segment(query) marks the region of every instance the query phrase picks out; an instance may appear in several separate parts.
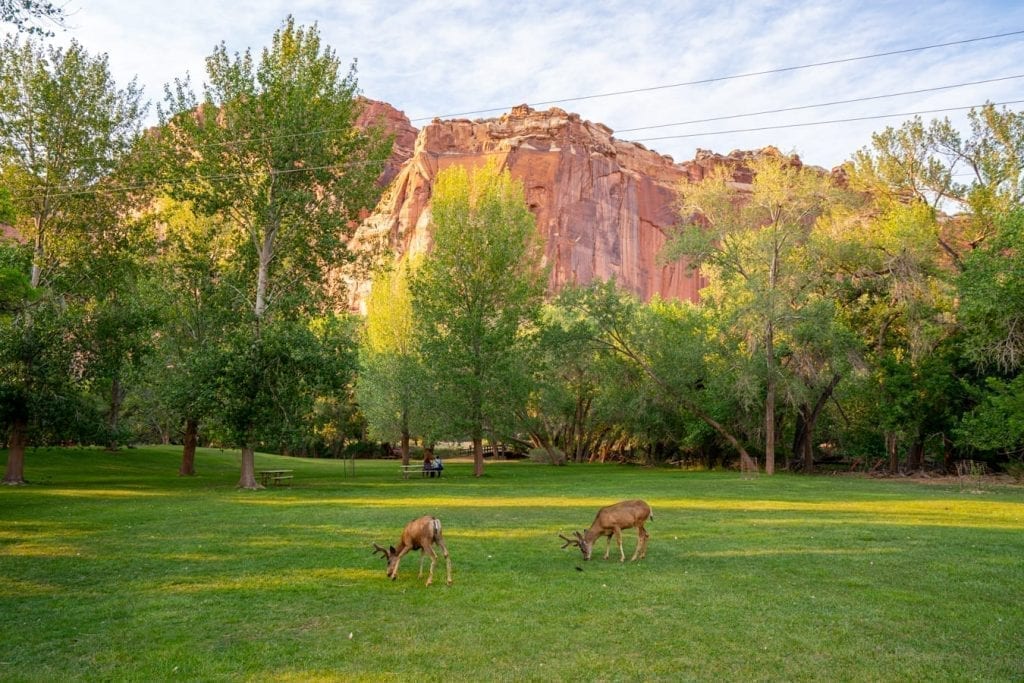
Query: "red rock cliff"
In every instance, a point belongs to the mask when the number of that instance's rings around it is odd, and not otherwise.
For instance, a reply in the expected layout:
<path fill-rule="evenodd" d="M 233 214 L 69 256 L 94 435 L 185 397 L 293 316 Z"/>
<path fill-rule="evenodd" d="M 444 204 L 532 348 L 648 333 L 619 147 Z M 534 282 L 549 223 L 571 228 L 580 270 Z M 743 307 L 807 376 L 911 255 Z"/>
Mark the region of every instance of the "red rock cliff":
<path fill-rule="evenodd" d="M 523 183 L 528 205 L 537 218 L 538 230 L 546 245 L 546 259 L 551 267 L 549 290 L 556 291 L 569 282 L 582 284 L 615 277 L 619 285 L 646 301 L 656 294 L 662 297 L 696 300 L 703 281 L 681 263 L 659 265 L 658 256 L 670 228 L 677 222 L 675 207 L 678 183 L 685 179 L 700 181 L 714 164 L 729 163 L 739 184 L 751 181 L 743 163 L 752 153 L 734 153 L 726 157 L 702 151 L 695 160 L 681 164 L 635 143 L 616 140 L 609 128 L 556 108 L 538 112 L 521 105 L 499 118 L 486 120 L 435 120 L 420 131 L 410 158 L 403 164 L 372 215 L 358 229 L 352 245 L 355 249 L 373 250 L 389 258 L 429 250 L 431 242 L 429 229 L 432 183 L 438 172 L 452 165 L 478 166 L 492 158 Z M 358 308 L 368 285 L 365 281 L 353 287 L 352 308 Z"/>

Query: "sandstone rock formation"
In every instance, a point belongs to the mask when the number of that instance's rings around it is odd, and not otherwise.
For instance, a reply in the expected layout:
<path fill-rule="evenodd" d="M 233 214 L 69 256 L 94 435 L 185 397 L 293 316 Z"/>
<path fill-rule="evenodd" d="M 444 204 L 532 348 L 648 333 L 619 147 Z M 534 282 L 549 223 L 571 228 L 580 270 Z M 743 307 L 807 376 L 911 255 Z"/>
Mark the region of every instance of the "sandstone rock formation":
<path fill-rule="evenodd" d="M 387 103 L 360 97 L 363 108 L 356 122 L 357 127 L 366 128 L 373 126 L 379 126 L 387 133 L 394 136 L 392 152 L 380 179 L 381 184 L 385 186 L 389 185 L 397 175 L 401 167 L 412 155 L 418 131 L 404 114 Z"/>
<path fill-rule="evenodd" d="M 420 130 L 410 157 L 405 160 L 373 213 L 356 231 L 351 247 L 391 258 L 427 251 L 430 247 L 430 199 L 435 175 L 451 165 L 479 166 L 492 158 L 523 183 L 527 203 L 536 216 L 538 229 L 546 245 L 546 259 L 551 268 L 549 291 L 556 291 L 568 283 L 584 284 L 614 277 L 619 285 L 646 301 L 656 294 L 664 298 L 696 299 L 704 281 L 682 263 L 660 264 L 657 257 L 676 221 L 677 187 L 682 180 L 700 181 L 718 164 L 730 165 L 739 190 L 752 179 L 745 162 L 755 155 L 779 151 L 737 152 L 724 156 L 701 150 L 693 161 L 680 164 L 637 143 L 615 140 L 612 129 L 556 108 L 538 112 L 522 104 L 496 120 L 435 120 Z M 365 296 L 368 282 L 355 282 L 350 303 L 356 310 Z M 408 121 L 385 117 L 385 123 L 392 123 L 407 136 Z"/>

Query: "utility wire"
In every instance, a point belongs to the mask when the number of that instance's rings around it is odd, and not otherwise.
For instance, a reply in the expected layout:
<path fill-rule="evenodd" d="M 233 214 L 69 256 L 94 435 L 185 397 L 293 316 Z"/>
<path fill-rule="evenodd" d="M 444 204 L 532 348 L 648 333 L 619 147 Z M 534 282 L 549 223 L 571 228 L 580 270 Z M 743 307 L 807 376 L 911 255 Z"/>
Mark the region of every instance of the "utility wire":
<path fill-rule="evenodd" d="M 914 112 L 876 115 L 829 120 L 738 129 L 636 139 L 631 142 L 647 142 L 660 140 L 688 138 L 714 135 L 805 127 L 890 118 L 968 110 L 986 105 L 972 105 L 966 106 L 925 110 Z M 81 195 L 125 192 L 168 184 L 169 179 L 158 179 L 146 183 L 102 188 L 55 188 L 64 190 L 59 192 L 43 191 L 15 197 L 23 200 L 44 195 L 55 198 Z M 322 170 L 340 170 L 375 164 L 383 166 L 386 160 L 363 160 L 315 167 L 295 168 L 268 171 L 272 175 L 279 175 Z M 227 173 L 194 178 L 189 180 L 222 180 L 246 177 L 246 173 Z M 474 153 L 481 156 L 509 154 L 515 150 L 509 149 L 503 150 L 483 151 Z M 994 106 L 1001 106 L 1024 103 L 1023 99 L 1002 102 L 988 103 Z"/>
<path fill-rule="evenodd" d="M 678 122 L 619 129 L 614 130 L 615 135 L 631 132 L 688 125 L 803 110 L 886 99 L 910 95 L 914 95 L 1024 78 L 1024 74 L 1019 74 L 962 83 L 945 85 L 900 92 L 860 97 L 843 100 L 796 106 L 738 114 L 724 115 Z M 231 145 L 252 144 L 276 140 L 283 140 L 301 137 L 322 135 L 349 129 L 322 129 L 292 133 L 220 141 L 203 146 L 198 149 L 213 149 Z M 108 160 L 108 157 L 92 157 L 82 159 L 64 160 L 64 163 L 81 163 L 87 161 Z"/>
<path fill-rule="evenodd" d="M 913 116 L 974 109 L 986 104 L 946 108 L 880 115 L 873 115 L 830 120 L 756 127 L 750 128 L 715 131 L 635 139 L 634 142 L 646 142 L 673 139 L 679 139 L 726 134 L 752 132 L 814 126 L 889 118 Z M 1024 103 L 1024 99 L 992 103 L 985 103 L 994 106 L 1000 106 Z"/>
<path fill-rule="evenodd" d="M 922 89 L 870 96 L 813 104 L 788 107 L 747 113 L 727 115 L 671 123 L 620 129 L 615 129 L 615 134 L 645 130 L 687 125 L 763 115 L 796 111 L 877 100 L 909 95 L 920 94 L 969 86 L 1003 81 L 1024 78 L 1024 74 L 1016 75 Z"/>
<path fill-rule="evenodd" d="M 1024 34 L 1024 30 L 1015 31 L 929 45 L 800 65 L 739 74 L 722 76 L 673 84 L 664 84 L 642 88 L 531 103 L 531 106 L 540 106 L 667 89 L 693 85 L 697 85 L 770 74 L 877 58 L 996 39 Z M 1022 77 L 1011 76 L 962 84 L 884 95 L 827 103 L 736 115 L 711 118 L 671 124 L 621 129 L 618 133 L 727 119 L 782 112 L 883 98 L 986 83 Z M 222 141 L 210 146 L 222 146 L 326 134 L 339 131 L 336 129 L 321 129 L 314 131 Z M 456 113 L 412 118 L 409 123 L 463 116 L 473 114 L 509 110 L 510 106 Z M 104 156 L 85 159 L 74 159 L 76 163 L 107 160 Z"/>
<path fill-rule="evenodd" d="M 800 70 L 823 66 L 833 65 L 904 54 L 1013 36 L 1024 34 L 1024 30 L 1008 32 L 923 46 L 804 64 L 709 78 L 670 84 L 663 84 L 640 88 L 535 102 L 528 105 L 535 107 L 653 91 L 720 82 L 731 80 Z M 411 122 L 432 120 L 436 118 L 449 118 L 507 110 L 516 105 L 507 106 L 446 114 L 438 116 L 427 116 L 410 119 Z"/>

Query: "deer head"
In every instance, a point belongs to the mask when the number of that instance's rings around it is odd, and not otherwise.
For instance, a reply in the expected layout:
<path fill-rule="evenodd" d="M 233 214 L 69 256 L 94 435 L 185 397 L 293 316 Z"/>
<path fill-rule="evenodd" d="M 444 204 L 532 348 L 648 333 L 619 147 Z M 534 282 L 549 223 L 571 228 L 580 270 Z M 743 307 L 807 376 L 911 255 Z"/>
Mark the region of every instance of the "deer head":
<path fill-rule="evenodd" d="M 563 549 L 572 545 L 578 546 L 583 555 L 583 560 L 589 560 L 593 549 L 593 543 L 587 541 L 582 532 L 578 531 L 573 531 L 574 538 L 571 539 L 561 534 L 558 534 L 565 542 L 562 547 Z"/>
<path fill-rule="evenodd" d="M 383 547 L 373 542 L 374 554 L 379 552 L 387 563 L 386 572 L 388 578 L 395 580 L 397 576 L 396 568 L 398 563 L 399 555 L 394 546 L 387 548 Z"/>

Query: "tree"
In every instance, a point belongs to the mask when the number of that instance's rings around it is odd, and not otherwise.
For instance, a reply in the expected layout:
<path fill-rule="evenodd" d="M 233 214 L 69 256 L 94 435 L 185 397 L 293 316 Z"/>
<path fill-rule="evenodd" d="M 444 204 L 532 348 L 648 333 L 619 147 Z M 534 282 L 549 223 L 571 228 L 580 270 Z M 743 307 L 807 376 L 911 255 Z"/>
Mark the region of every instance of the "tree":
<path fill-rule="evenodd" d="M 47 21 L 61 28 L 65 28 L 64 21 L 65 17 L 63 6 L 56 5 L 48 0 L 0 0 L 0 22 L 14 24 L 15 31 L 44 36 L 52 36 L 53 32 L 40 26 L 38 22 Z"/>
<path fill-rule="evenodd" d="M 1019 207 L 999 220 L 997 230 L 989 241 L 968 255 L 958 279 L 960 299 L 959 321 L 965 336 L 964 346 L 967 357 L 984 375 L 977 393 L 977 404 L 965 417 L 959 431 L 962 441 L 976 449 L 1014 451 L 1024 445 L 1024 403 L 1021 399 L 1024 379 L 1021 369 L 1024 365 L 1024 254 L 1020 251 L 1024 240 L 1024 208 Z"/>
<path fill-rule="evenodd" d="M 591 327 L 590 338 L 616 356 L 633 371 L 633 394 L 638 405 L 659 406 L 667 414 L 689 414 L 720 437 L 739 455 L 743 468 L 753 468 L 754 464 L 741 439 L 722 416 L 734 412 L 735 402 L 723 401 L 731 392 L 723 389 L 734 377 L 716 352 L 718 346 L 707 311 L 686 303 L 655 300 L 644 306 L 629 295 L 617 290 L 614 282 L 593 285 L 583 290 L 565 292 L 563 298 L 567 306 L 576 310 L 585 324 Z M 637 380 L 639 376 L 647 377 L 651 386 L 646 387 Z M 630 413 L 643 415 L 650 411 L 632 409 Z M 632 421 L 634 430 L 639 424 L 635 417 Z M 615 402 L 624 403 L 625 396 Z"/>
<path fill-rule="evenodd" d="M 524 408 L 529 394 L 530 351 L 539 319 L 546 275 L 541 265 L 542 252 L 533 217 L 525 203 L 522 185 L 492 164 L 473 171 L 456 165 L 438 174 L 432 202 L 433 249 L 411 280 L 413 309 L 425 365 L 431 372 L 436 390 L 431 398 L 453 436 L 468 436 L 473 442 L 475 476 L 483 475 L 482 439 L 487 432 L 493 438 L 512 432 L 514 416 Z"/>
<path fill-rule="evenodd" d="M 361 131 L 354 127 L 360 108 L 354 66 L 343 76 L 334 50 L 321 45 L 317 27 L 302 28 L 289 16 L 257 61 L 249 51 L 231 57 L 222 43 L 207 60 L 207 83 L 201 104 L 184 81 L 178 81 L 173 92 L 168 87 L 167 112 L 161 111 L 162 130 L 156 139 L 166 154 L 170 196 L 192 202 L 199 212 L 216 217 L 234 235 L 235 259 L 240 268 L 235 281 L 239 325 L 237 343 L 247 337 L 250 348 L 257 349 L 265 329 L 290 319 L 321 313 L 334 307 L 325 284 L 336 265 L 345 261 L 344 235 L 352 230 L 359 215 L 373 206 L 380 191 L 375 182 L 391 147 L 376 130 Z M 239 487 L 256 488 L 253 448 L 259 426 L 253 422 L 250 428 L 233 431 L 243 454 Z M 230 375 L 238 380 L 236 401 L 242 406 L 248 397 L 265 390 L 259 377 L 245 372 Z"/>
<path fill-rule="evenodd" d="M 738 194 L 729 168 L 719 167 L 707 180 L 681 186 L 680 212 L 685 224 L 666 246 L 666 258 L 687 257 L 691 266 L 704 268 L 711 285 L 701 294 L 707 305 L 717 308 L 721 325 L 742 342 L 737 350 L 759 360 L 752 369 L 760 375 L 764 387 L 763 414 L 765 469 L 770 475 L 775 469 L 775 459 L 778 391 L 781 378 L 777 346 L 800 315 L 805 302 L 801 255 L 814 223 L 832 203 L 835 189 L 829 178 L 775 152 L 763 154 L 750 163 L 753 179 L 749 193 Z"/>
<path fill-rule="evenodd" d="M 97 302 L 107 299 L 131 269 L 132 256 L 125 256 L 125 249 L 138 233 L 123 209 L 124 193 L 117 192 L 115 174 L 137 141 L 143 110 L 135 83 L 120 90 L 110 76 L 106 56 L 91 57 L 74 41 L 66 48 L 44 48 L 30 40 L 23 43 L 13 35 L 0 44 L 0 180 L 9 189 L 18 231 L 32 243 L 31 265 L 27 274 L 32 300 L 10 319 L 5 398 L 18 403 L 5 411 L 12 444 L 26 445 L 31 436 L 25 431 L 33 427 L 40 438 L 54 406 L 72 406 L 90 371 L 97 347 L 87 343 L 87 327 L 96 322 Z M 12 448 L 6 480 L 13 483 L 23 481 L 23 454 Z"/>
<path fill-rule="evenodd" d="M 407 259 L 390 270 L 381 271 L 375 276 L 367 302 L 367 312 L 360 352 L 360 370 L 356 395 L 372 437 L 386 441 L 399 440 L 403 465 L 408 465 L 410 440 L 413 434 L 431 436 L 427 420 L 428 406 L 433 403 L 432 394 L 420 356 L 414 327 L 412 301 L 408 284 L 415 266 Z"/>

